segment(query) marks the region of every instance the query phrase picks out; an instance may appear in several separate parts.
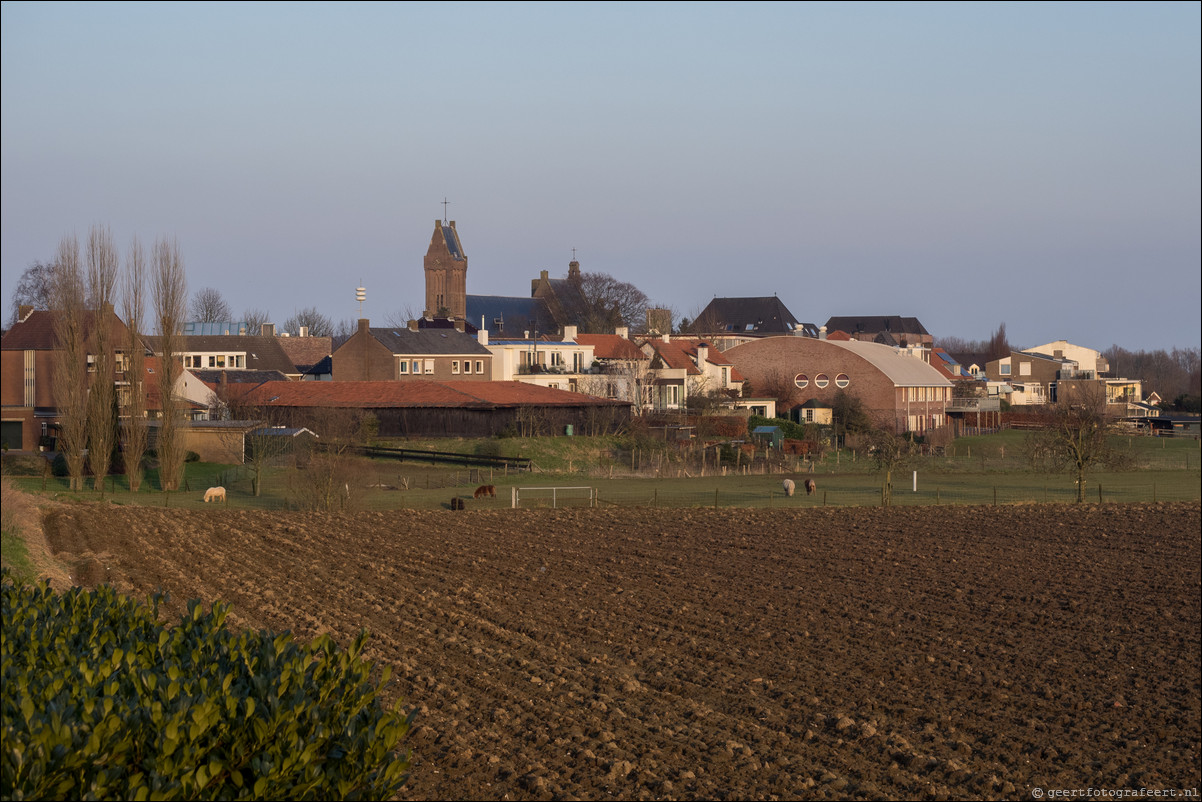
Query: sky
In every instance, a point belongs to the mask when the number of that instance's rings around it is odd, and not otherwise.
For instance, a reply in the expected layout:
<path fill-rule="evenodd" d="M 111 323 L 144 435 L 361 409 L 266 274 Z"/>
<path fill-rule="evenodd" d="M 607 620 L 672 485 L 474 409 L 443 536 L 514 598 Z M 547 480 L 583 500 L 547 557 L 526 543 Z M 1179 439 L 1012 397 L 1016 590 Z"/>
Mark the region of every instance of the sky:
<path fill-rule="evenodd" d="M 1095 349 L 1198 347 L 1201 339 L 1202 3 L 312 3 L 3 3 L 0 25 L 0 256 L 5 310 L 24 269 L 52 258 L 62 237 L 105 225 L 124 252 L 131 240 L 177 239 L 191 290 L 217 288 L 235 312 L 266 309 L 277 323 L 310 306 L 338 321 L 361 317 L 355 287 L 367 288 L 361 316 L 377 321 L 424 307 L 423 260 L 437 219 L 454 219 L 468 259 L 469 294 L 527 296 L 540 271 L 562 278 L 574 253 L 584 271 L 608 273 L 685 317 L 695 317 L 714 296 L 778 296 L 799 320 L 820 325 L 836 314 L 916 316 L 936 338 L 986 339 L 1004 322 L 1010 342 L 1024 348 L 1061 339 Z"/>

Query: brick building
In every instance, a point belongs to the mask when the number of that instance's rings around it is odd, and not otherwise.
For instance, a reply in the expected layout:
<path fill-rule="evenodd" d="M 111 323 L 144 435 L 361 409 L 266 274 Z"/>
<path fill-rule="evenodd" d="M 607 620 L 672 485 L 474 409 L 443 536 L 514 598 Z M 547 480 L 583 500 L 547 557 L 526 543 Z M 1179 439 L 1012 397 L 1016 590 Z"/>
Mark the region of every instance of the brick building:
<path fill-rule="evenodd" d="M 458 321 L 466 320 L 466 276 L 468 261 L 457 232 L 455 220 L 447 223 L 436 220 L 433 234 L 424 262 L 426 295 L 424 317 L 428 318 L 443 317 Z"/>
<path fill-rule="evenodd" d="M 334 381 L 387 381 L 420 379 L 437 381 L 462 380 L 491 381 L 493 355 L 478 339 L 456 329 L 420 329 L 415 320 L 406 328 L 371 328 L 367 319 L 360 319 L 358 329 L 332 356 L 332 376 Z M 481 332 L 479 338 L 487 341 L 487 332 Z"/>
<path fill-rule="evenodd" d="M 726 357 L 750 383 L 753 391 L 762 395 L 766 388 L 788 388 L 789 396 L 781 410 L 791 410 L 812 401 L 829 406 L 839 390 L 858 397 L 869 415 L 880 425 L 891 425 L 896 431 L 920 433 L 947 425 L 946 411 L 952 400 L 951 382 L 923 360 L 899 353 L 896 349 L 880 344 L 853 340 L 829 340 L 790 336 L 763 338 L 724 351 Z"/>

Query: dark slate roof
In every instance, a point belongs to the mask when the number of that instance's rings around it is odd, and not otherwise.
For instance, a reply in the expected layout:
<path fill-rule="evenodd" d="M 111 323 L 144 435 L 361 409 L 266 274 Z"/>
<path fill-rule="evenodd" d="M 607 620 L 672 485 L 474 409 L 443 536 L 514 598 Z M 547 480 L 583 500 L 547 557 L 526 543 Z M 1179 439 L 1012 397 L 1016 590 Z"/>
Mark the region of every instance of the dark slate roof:
<path fill-rule="evenodd" d="M 304 371 L 304 375 L 318 376 L 325 375 L 332 375 L 332 356 L 327 356 Z"/>
<path fill-rule="evenodd" d="M 930 335 L 917 318 L 911 317 L 894 316 L 837 316 L 829 318 L 825 325 L 828 331 L 841 330 L 854 336 L 860 333 L 888 333 L 901 334 Z"/>
<path fill-rule="evenodd" d="M 203 382 L 210 385 L 217 385 L 221 383 L 223 374 L 225 374 L 225 381 L 229 384 L 259 384 L 272 381 L 288 381 L 288 377 L 283 373 L 277 370 L 209 369 L 191 369 L 190 372 Z"/>
<path fill-rule="evenodd" d="M 201 335 L 176 337 L 176 353 L 244 353 L 246 357 L 246 370 L 270 370 L 288 374 L 295 374 L 299 372 L 280 344 L 276 337 L 256 335 Z M 162 347 L 161 336 L 147 338 L 157 354 L 161 354 Z"/>
<path fill-rule="evenodd" d="M 811 324 L 801 324 L 776 295 L 767 297 L 714 298 L 694 321 L 694 328 L 700 327 L 697 333 L 711 333 L 725 332 L 758 335 L 781 334 L 795 334 L 799 328 L 804 331 L 812 331 L 816 337 L 817 329 Z"/>
<path fill-rule="evenodd" d="M 474 326 L 482 326 L 491 333 L 509 336 L 519 334 L 528 329 L 544 331 L 556 328 L 546 303 L 542 298 L 475 295 L 466 295 L 466 321 Z M 498 319 L 504 323 L 501 328 L 497 324 Z"/>
<path fill-rule="evenodd" d="M 422 317 L 417 320 L 418 329 L 433 329 L 444 330 L 456 328 L 456 321 L 446 318 L 428 318 Z M 470 321 L 465 321 L 463 332 L 472 336 L 478 333 L 478 328 L 470 323 Z"/>
<path fill-rule="evenodd" d="M 369 332 L 393 354 L 404 355 L 469 355 L 492 356 L 491 352 L 479 343 L 476 338 L 453 329 L 420 329 L 416 331 L 401 327 L 372 327 Z"/>

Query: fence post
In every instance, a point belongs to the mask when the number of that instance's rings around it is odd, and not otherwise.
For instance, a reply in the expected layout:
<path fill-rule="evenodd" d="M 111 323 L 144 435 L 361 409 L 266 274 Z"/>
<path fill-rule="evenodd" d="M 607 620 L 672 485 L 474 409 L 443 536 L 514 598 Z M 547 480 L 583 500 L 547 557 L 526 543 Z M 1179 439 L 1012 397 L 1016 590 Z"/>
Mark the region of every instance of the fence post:
<path fill-rule="evenodd" d="M 716 488 L 715 491 L 714 508 L 717 509 L 718 507 L 718 503 L 719 489 Z"/>
<path fill-rule="evenodd" d="M 653 489 L 653 502 L 652 504 L 653 508 L 657 508 L 658 504 L 657 502 L 658 492 L 658 488 Z"/>
<path fill-rule="evenodd" d="M 1099 504 L 1103 503 L 1103 488 L 1100 482 L 1098 485 L 1098 500 Z"/>
<path fill-rule="evenodd" d="M 997 507 L 997 488 L 996 485 L 993 489 L 993 505 Z"/>
<path fill-rule="evenodd" d="M 936 502 L 937 506 L 941 505 L 940 492 L 940 488 L 937 487 L 936 494 Z"/>
<path fill-rule="evenodd" d="M 1153 492 L 1153 503 L 1157 503 L 1157 494 L 1156 485 L 1154 481 L 1152 486 Z"/>

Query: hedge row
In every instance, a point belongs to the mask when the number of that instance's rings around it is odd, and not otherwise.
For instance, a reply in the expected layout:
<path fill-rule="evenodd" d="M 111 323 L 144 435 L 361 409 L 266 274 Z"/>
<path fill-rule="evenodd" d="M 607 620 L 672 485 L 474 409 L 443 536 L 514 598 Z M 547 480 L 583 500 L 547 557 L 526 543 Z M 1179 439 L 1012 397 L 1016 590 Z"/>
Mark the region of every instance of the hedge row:
<path fill-rule="evenodd" d="M 0 794 L 6 799 L 387 799 L 395 794 L 407 777 L 410 756 L 396 750 L 412 723 L 397 704 L 384 710 L 370 676 L 372 665 L 359 657 L 367 637 L 364 632 L 343 652 L 325 635 L 306 646 L 296 645 L 289 634 L 230 632 L 223 626 L 228 607 L 216 603 L 209 612 L 194 600 L 179 623 L 167 629 L 158 620 L 159 595 L 142 604 L 116 593 L 110 586 L 56 594 L 47 585 L 15 585 L 5 571 L 0 602 L 3 631 L 0 654 L 3 695 L 0 746 Z"/>

